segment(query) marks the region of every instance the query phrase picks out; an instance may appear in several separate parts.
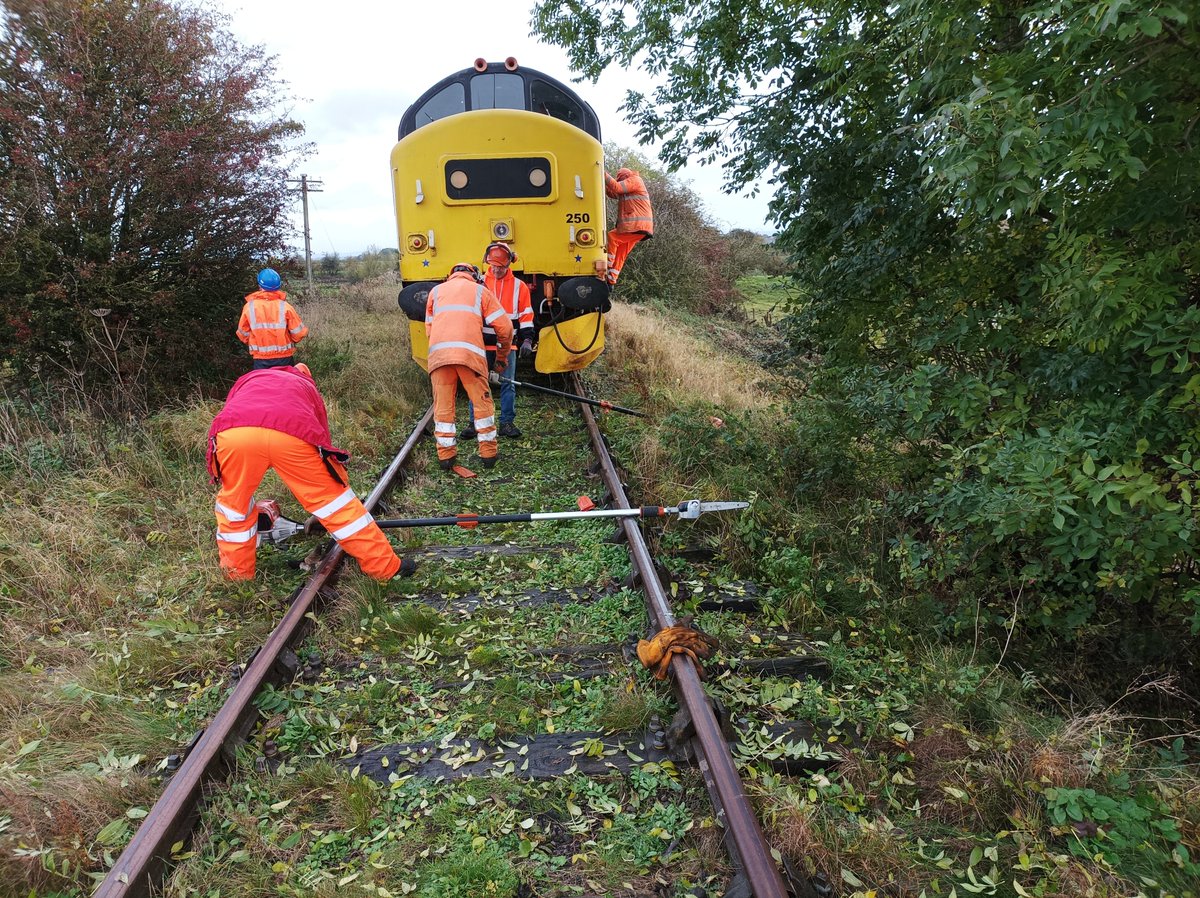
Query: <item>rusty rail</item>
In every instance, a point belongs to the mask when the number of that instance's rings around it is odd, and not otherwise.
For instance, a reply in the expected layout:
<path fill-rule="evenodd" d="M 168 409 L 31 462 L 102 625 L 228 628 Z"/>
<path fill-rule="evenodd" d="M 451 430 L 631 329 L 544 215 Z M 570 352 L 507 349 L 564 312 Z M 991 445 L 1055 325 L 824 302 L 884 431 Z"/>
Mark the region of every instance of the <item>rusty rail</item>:
<path fill-rule="evenodd" d="M 695 728 L 694 744 L 697 759 L 718 820 L 725 828 L 726 842 L 736 868 L 740 867 L 755 898 L 786 898 L 788 893 L 756 816 L 751 808 L 731 754 L 694 666 L 686 656 L 676 655 L 671 664 L 672 682 L 680 702 L 690 716 Z M 627 538 L 631 558 L 642 582 L 652 623 L 656 629 L 663 629 L 676 623 L 668 599 L 637 521 L 623 518 L 621 525 Z M 580 409 L 595 449 L 602 477 L 615 504 L 622 508 L 632 508 L 591 409 L 581 403 Z M 571 388 L 581 397 L 585 395 L 578 373 L 571 373 Z"/>
<path fill-rule="evenodd" d="M 223 775 L 231 765 L 235 745 L 249 733 L 257 713 L 251 703 L 264 683 L 285 678 L 290 673 L 286 658 L 307 632 L 307 613 L 346 555 L 336 543 L 295 597 L 285 615 L 255 655 L 231 694 L 168 782 L 164 790 L 104 880 L 93 894 L 93 898 L 141 898 L 149 896 L 166 871 L 172 844 L 187 837 L 200 809 L 205 783 Z M 405 462 L 434 413 L 431 405 L 363 504 L 371 512 Z"/>

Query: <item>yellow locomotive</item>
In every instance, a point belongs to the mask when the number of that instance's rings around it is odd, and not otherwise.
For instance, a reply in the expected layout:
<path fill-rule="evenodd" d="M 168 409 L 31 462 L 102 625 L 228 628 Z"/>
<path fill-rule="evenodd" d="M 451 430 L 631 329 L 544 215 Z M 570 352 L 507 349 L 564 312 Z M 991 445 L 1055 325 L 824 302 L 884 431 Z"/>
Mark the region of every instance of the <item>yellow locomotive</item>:
<path fill-rule="evenodd" d="M 427 354 L 424 315 L 428 290 L 447 277 L 453 265 L 464 260 L 479 264 L 485 247 L 496 240 L 510 244 L 519 256 L 513 271 L 529 285 L 538 337 L 534 368 L 543 374 L 584 369 L 603 351 L 605 313 L 610 307 L 606 273 L 604 168 L 599 122 L 593 110 L 566 85 L 540 72 L 521 68 L 511 56 L 502 64 L 482 60 L 430 87 L 402 116 L 391 158 L 392 183 L 399 244 L 402 289 L 397 301 L 410 319 L 413 358 L 424 367 Z"/>

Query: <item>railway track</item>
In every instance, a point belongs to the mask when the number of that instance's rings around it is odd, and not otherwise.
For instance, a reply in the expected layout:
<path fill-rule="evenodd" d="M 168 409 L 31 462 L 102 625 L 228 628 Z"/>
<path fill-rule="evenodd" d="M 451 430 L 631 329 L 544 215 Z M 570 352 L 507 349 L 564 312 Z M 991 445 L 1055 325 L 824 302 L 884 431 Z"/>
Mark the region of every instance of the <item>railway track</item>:
<path fill-rule="evenodd" d="M 728 641 L 708 696 L 693 663 L 677 655 L 669 679 L 678 711 L 635 659 L 634 642 L 676 622 L 673 601 L 699 613 L 707 629 L 742 635 L 755 602 L 753 586 L 669 573 L 653 557 L 639 523 L 628 518 L 570 524 L 398 531 L 422 567 L 398 589 L 367 584 L 342 597 L 336 578 L 344 554 L 335 546 L 310 558 L 314 568 L 261 648 L 229 674 L 233 686 L 220 710 L 186 750 L 168 760 L 164 791 L 95 893 L 98 898 L 203 893 L 206 885 L 285 894 L 329 889 L 385 896 L 417 891 L 415 869 L 423 869 L 428 893 L 602 894 L 832 895 L 831 891 L 788 868 L 781 873 L 739 776 L 738 760 L 769 756 L 779 771 L 796 772 L 834 763 L 807 744 L 813 733 L 754 709 L 754 688 L 775 696 L 824 673 L 821 660 L 801 640 L 767 631 Z M 432 415 L 427 410 L 364 503 L 374 512 L 495 513 L 518 507 L 566 509 L 584 492 L 614 508 L 632 507 L 591 409 L 522 397 L 522 422 L 539 436 L 501 444 L 502 464 L 474 480 L 453 479 L 411 460 Z M 584 395 L 577 375 L 568 388 Z"/>

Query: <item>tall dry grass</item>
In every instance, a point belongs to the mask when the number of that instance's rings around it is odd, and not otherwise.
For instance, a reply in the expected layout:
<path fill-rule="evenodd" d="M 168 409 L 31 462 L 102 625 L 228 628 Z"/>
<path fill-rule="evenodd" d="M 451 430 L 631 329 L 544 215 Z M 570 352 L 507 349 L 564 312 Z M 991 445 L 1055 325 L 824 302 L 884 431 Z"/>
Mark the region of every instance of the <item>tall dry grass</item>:
<path fill-rule="evenodd" d="M 708 401 L 719 407 L 739 411 L 765 410 L 777 401 L 785 382 L 749 360 L 748 338 L 717 318 L 705 319 L 705 331 L 688 329 L 678 321 L 648 307 L 616 304 L 607 316 L 605 365 L 642 387 L 646 396 L 657 396 L 668 405 L 697 400 Z"/>

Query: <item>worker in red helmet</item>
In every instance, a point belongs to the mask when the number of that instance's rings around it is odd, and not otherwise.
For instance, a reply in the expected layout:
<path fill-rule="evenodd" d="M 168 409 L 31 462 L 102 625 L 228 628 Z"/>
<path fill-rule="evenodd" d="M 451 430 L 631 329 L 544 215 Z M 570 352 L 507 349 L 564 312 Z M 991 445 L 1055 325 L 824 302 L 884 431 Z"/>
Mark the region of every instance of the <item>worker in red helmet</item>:
<path fill-rule="evenodd" d="M 511 267 L 518 257 L 506 242 L 494 242 L 485 249 L 484 262 L 487 267 L 484 283 L 497 299 L 509 318 L 514 331 L 513 345 L 519 347 L 517 351 L 509 352 L 507 369 L 501 374 L 507 379 L 500 384 L 499 437 L 518 438 L 523 434 L 515 424 L 516 410 L 516 386 L 510 381 L 515 380 L 518 355 L 522 360 L 533 354 L 534 322 L 529 286 L 512 272 Z M 497 341 L 494 327 L 485 325 L 483 333 L 485 348 L 493 352 Z M 473 426 L 468 426 L 461 436 L 467 440 L 477 435 Z M 473 408 L 469 406 L 471 417 L 474 417 Z"/>
<path fill-rule="evenodd" d="M 350 455 L 332 445 L 325 404 L 306 365 L 251 370 L 235 382 L 209 431 L 206 463 L 212 482 L 220 484 L 215 506 L 219 565 L 231 580 L 247 580 L 255 577 L 258 515 L 254 493 L 268 469 L 273 469 L 299 502 L 358 563 L 365 574 L 382 582 L 416 570 L 410 559 L 403 562 L 350 486 L 344 465 Z"/>
<path fill-rule="evenodd" d="M 607 234 L 608 268 L 606 280 L 610 286 L 616 284 L 625 261 L 634 245 L 653 235 L 653 218 L 648 190 L 640 174 L 628 168 L 620 168 L 615 178 L 605 172 L 605 190 L 607 196 L 617 199 L 618 205 L 617 225 Z"/>
<path fill-rule="evenodd" d="M 483 327 L 493 327 L 496 337 L 494 372 L 506 371 L 514 332 L 508 315 L 485 284 L 479 270 L 469 263 L 460 263 L 453 266 L 447 280 L 430 290 L 427 301 L 425 321 L 429 347 L 427 362 L 433 392 L 435 433 L 439 463 L 443 470 L 453 470 L 457 459 L 456 410 L 457 387 L 461 383 L 471 403 L 473 418 L 471 424 L 476 432 L 481 462 L 485 468 L 492 468 L 498 459 L 497 428 L 489 383 L 488 356 L 483 337 Z"/>
<path fill-rule="evenodd" d="M 308 334 L 308 329 L 295 309 L 287 300 L 287 294 L 281 290 L 281 278 L 274 269 L 266 268 L 258 273 L 257 282 L 260 289 L 246 297 L 237 332 L 238 339 L 247 345 L 253 359 L 253 370 L 294 364 L 294 347 Z"/>

